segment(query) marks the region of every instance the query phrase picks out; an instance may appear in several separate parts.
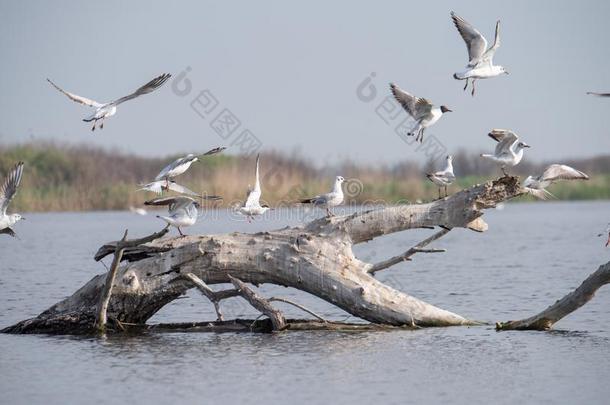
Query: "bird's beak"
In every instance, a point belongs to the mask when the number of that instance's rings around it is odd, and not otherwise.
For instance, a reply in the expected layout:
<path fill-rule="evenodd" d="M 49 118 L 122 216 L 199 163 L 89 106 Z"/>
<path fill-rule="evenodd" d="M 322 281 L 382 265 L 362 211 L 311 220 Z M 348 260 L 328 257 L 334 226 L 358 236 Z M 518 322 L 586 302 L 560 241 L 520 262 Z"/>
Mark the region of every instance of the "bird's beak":
<path fill-rule="evenodd" d="M 530 148 L 531 146 L 527 144 L 524 144 L 523 147 L 526 148 Z"/>
<path fill-rule="evenodd" d="M 453 112 L 453 110 L 449 109 L 447 109 L 446 112 Z"/>
<path fill-rule="evenodd" d="M 508 70 L 507 72 L 505 69 L 504 73 L 505 71 L 505 74 L 509 75 L 510 74 Z"/>
<path fill-rule="evenodd" d="M 21 220 L 25 220 L 26 218 L 25 217 L 21 217 Z"/>

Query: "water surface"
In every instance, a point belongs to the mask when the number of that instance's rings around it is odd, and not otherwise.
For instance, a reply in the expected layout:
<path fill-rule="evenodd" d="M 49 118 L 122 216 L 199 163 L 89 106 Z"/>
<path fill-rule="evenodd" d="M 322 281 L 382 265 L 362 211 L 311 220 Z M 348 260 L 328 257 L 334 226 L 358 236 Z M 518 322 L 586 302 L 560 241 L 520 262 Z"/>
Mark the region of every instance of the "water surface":
<path fill-rule="evenodd" d="M 138 403 L 260 403 L 321 403 L 348 404 L 374 401 L 386 403 L 515 403 L 607 403 L 610 391 L 610 288 L 602 288 L 591 302 L 556 325 L 555 332 L 495 332 L 492 327 L 461 327 L 389 332 L 292 332 L 273 335 L 188 333 L 169 333 L 132 337 L 91 338 L 0 335 L 0 403 L 52 404 L 133 402 Z M 447 249 L 447 253 L 418 255 L 413 260 L 378 274 L 378 278 L 419 298 L 474 319 L 489 321 L 516 319 L 538 312 L 577 286 L 584 278 L 610 259 L 610 250 L 603 247 L 604 241 L 596 236 L 610 219 L 610 202 L 511 204 L 484 214 L 491 228 L 484 234 L 456 229 L 433 245 Z M 91 258 L 102 243 L 119 238 L 126 226 L 133 237 L 157 231 L 161 226 L 154 216 L 141 217 L 126 212 L 29 214 L 16 228 L 22 240 L 0 239 L 0 328 L 33 316 L 74 291 L 92 277 L 105 269 Z M 225 210 L 208 213 L 189 233 L 270 230 L 303 220 L 302 212 L 277 212 L 252 224 L 235 220 Z M 356 255 L 374 262 L 402 252 L 434 231 L 419 230 L 390 235 L 356 247 Z M 149 322 L 196 321 L 215 319 L 212 306 L 194 290 L 187 297 L 167 305 Z M 262 285 L 261 294 L 290 297 L 333 320 L 355 319 L 323 301 L 292 289 Z M 226 317 L 256 316 L 238 297 L 223 303 Z M 290 307 L 283 307 L 289 316 L 303 316 Z"/>

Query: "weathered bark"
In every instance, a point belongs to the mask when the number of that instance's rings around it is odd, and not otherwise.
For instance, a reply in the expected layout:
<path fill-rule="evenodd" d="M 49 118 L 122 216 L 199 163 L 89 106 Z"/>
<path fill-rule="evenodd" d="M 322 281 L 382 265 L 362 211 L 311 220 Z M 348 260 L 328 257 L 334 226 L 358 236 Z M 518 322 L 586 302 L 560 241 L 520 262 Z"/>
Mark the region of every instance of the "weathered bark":
<path fill-rule="evenodd" d="M 500 322 L 496 323 L 496 330 L 549 330 L 558 321 L 579 308 L 592 299 L 596 291 L 603 285 L 610 283 L 610 262 L 608 262 L 592 274 L 576 289 L 541 312 L 529 318 L 515 321 Z"/>
<path fill-rule="evenodd" d="M 440 226 L 446 229 L 461 227 L 483 232 L 487 226 L 481 218 L 484 209 L 523 193 L 516 177 L 504 177 L 459 192 L 451 196 L 425 204 L 392 206 L 345 216 L 317 219 L 303 226 L 253 234 L 235 233 L 212 236 L 207 235 L 179 237 L 157 240 L 143 248 L 125 249 L 123 257 L 127 262 L 118 271 L 108 310 L 115 319 L 123 323 L 142 324 L 166 304 L 183 294 L 195 284 L 184 276 L 191 273 L 207 285 L 230 282 L 230 276 L 255 285 L 268 283 L 295 288 L 310 293 L 339 307 L 352 315 L 373 323 L 422 327 L 433 326 L 472 325 L 474 321 L 427 303 L 379 282 L 368 272 L 372 265 L 356 258 L 351 246 L 391 233 L 410 229 Z M 20 322 L 4 332 L 29 333 L 45 332 L 58 333 L 71 333 L 88 332 L 104 282 L 104 276 L 96 276 L 73 295 L 56 304 L 35 318 Z M 113 253 L 112 245 L 108 245 L 97 256 Z"/>

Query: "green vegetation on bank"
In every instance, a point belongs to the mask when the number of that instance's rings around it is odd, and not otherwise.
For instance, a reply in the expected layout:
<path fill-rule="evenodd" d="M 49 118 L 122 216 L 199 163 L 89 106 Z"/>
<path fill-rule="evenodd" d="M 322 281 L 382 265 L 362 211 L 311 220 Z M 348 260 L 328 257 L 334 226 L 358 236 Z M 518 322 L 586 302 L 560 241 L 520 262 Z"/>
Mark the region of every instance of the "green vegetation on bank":
<path fill-rule="evenodd" d="M 9 169 L 20 160 L 26 162 L 22 185 L 12 206 L 14 210 L 22 212 L 41 211 L 121 210 L 132 206 L 139 206 L 155 194 L 135 191 L 140 183 L 152 181 L 161 168 L 178 156 L 174 155 L 163 158 L 146 158 L 89 146 L 58 145 L 50 143 L 31 143 L 22 145 L 0 146 L 0 176 L 2 180 Z M 272 205 L 292 203 L 302 197 L 327 191 L 335 174 L 340 174 L 348 179 L 345 189 L 349 201 L 360 202 L 383 201 L 387 202 L 429 200 L 437 197 L 437 188 L 424 177 L 423 169 L 414 164 L 405 163 L 389 167 L 374 166 L 358 167 L 348 161 L 335 168 L 317 168 L 300 156 L 270 152 L 261 155 L 261 176 L 263 184 L 263 198 Z M 232 206 L 243 199 L 248 186 L 253 181 L 254 158 L 223 154 L 202 159 L 176 181 L 198 192 L 221 195 L 225 199 L 217 206 Z M 610 156 L 566 162 L 590 174 L 592 180 L 580 182 L 562 182 L 548 188 L 559 200 L 610 199 Z M 449 190 L 453 192 L 499 176 L 496 168 L 488 166 L 468 167 L 469 174 L 461 172 L 476 155 L 463 153 L 453 158 L 458 181 Z M 542 163 L 538 165 L 530 164 L 521 169 L 535 174 L 544 167 Z"/>

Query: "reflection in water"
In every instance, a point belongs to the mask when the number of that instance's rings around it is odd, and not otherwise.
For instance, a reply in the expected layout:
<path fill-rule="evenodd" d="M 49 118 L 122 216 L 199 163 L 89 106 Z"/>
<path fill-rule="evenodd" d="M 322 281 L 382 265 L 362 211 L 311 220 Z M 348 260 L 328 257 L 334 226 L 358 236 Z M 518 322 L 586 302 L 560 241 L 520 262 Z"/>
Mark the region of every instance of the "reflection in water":
<path fill-rule="evenodd" d="M 60 336 L 0 336 L 0 389 L 4 403 L 69 403 L 85 397 L 91 402 L 204 403 L 316 403 L 349 404 L 366 402 L 413 403 L 445 402 L 456 403 L 500 403 L 529 402 L 604 403 L 610 392 L 610 326 L 610 289 L 601 289 L 590 303 L 556 325 L 561 329 L 550 332 L 495 332 L 492 326 L 377 332 L 296 332 L 260 335 L 244 333 L 154 333 L 127 337 L 111 336 L 104 339 Z M 484 234 L 455 229 L 434 246 L 448 249 L 444 254 L 414 256 L 414 260 L 377 274 L 378 279 L 429 302 L 476 319 L 489 321 L 517 319 L 540 311 L 572 289 L 609 258 L 595 234 L 610 203 L 580 203 L 507 204 L 505 210 L 485 214 L 491 229 Z M 90 259 L 101 243 L 118 238 L 128 222 L 132 234 L 146 234 L 159 229 L 156 222 L 127 213 L 30 214 L 20 233 L 22 242 L 0 245 L 0 288 L 0 327 L 36 314 L 66 296 L 104 268 Z M 197 291 L 190 291 L 187 298 L 170 303 L 155 316 L 150 322 L 197 321 L 215 319 L 213 308 Z M 355 247 L 356 256 L 374 261 L 393 256 L 428 235 L 431 231 L 419 230 L 389 236 Z M 190 232 L 217 233 L 233 230 L 253 232 L 298 223 L 298 214 L 287 219 L 271 218 L 251 224 L 223 219 L 221 210 L 214 219 L 200 222 Z M 319 299 L 293 289 L 263 285 L 260 294 L 288 297 L 331 319 L 344 319 L 348 314 Z M 257 313 L 236 297 L 223 304 L 226 317 L 253 317 Z M 304 317 L 296 308 L 281 306 L 289 317 Z"/>

